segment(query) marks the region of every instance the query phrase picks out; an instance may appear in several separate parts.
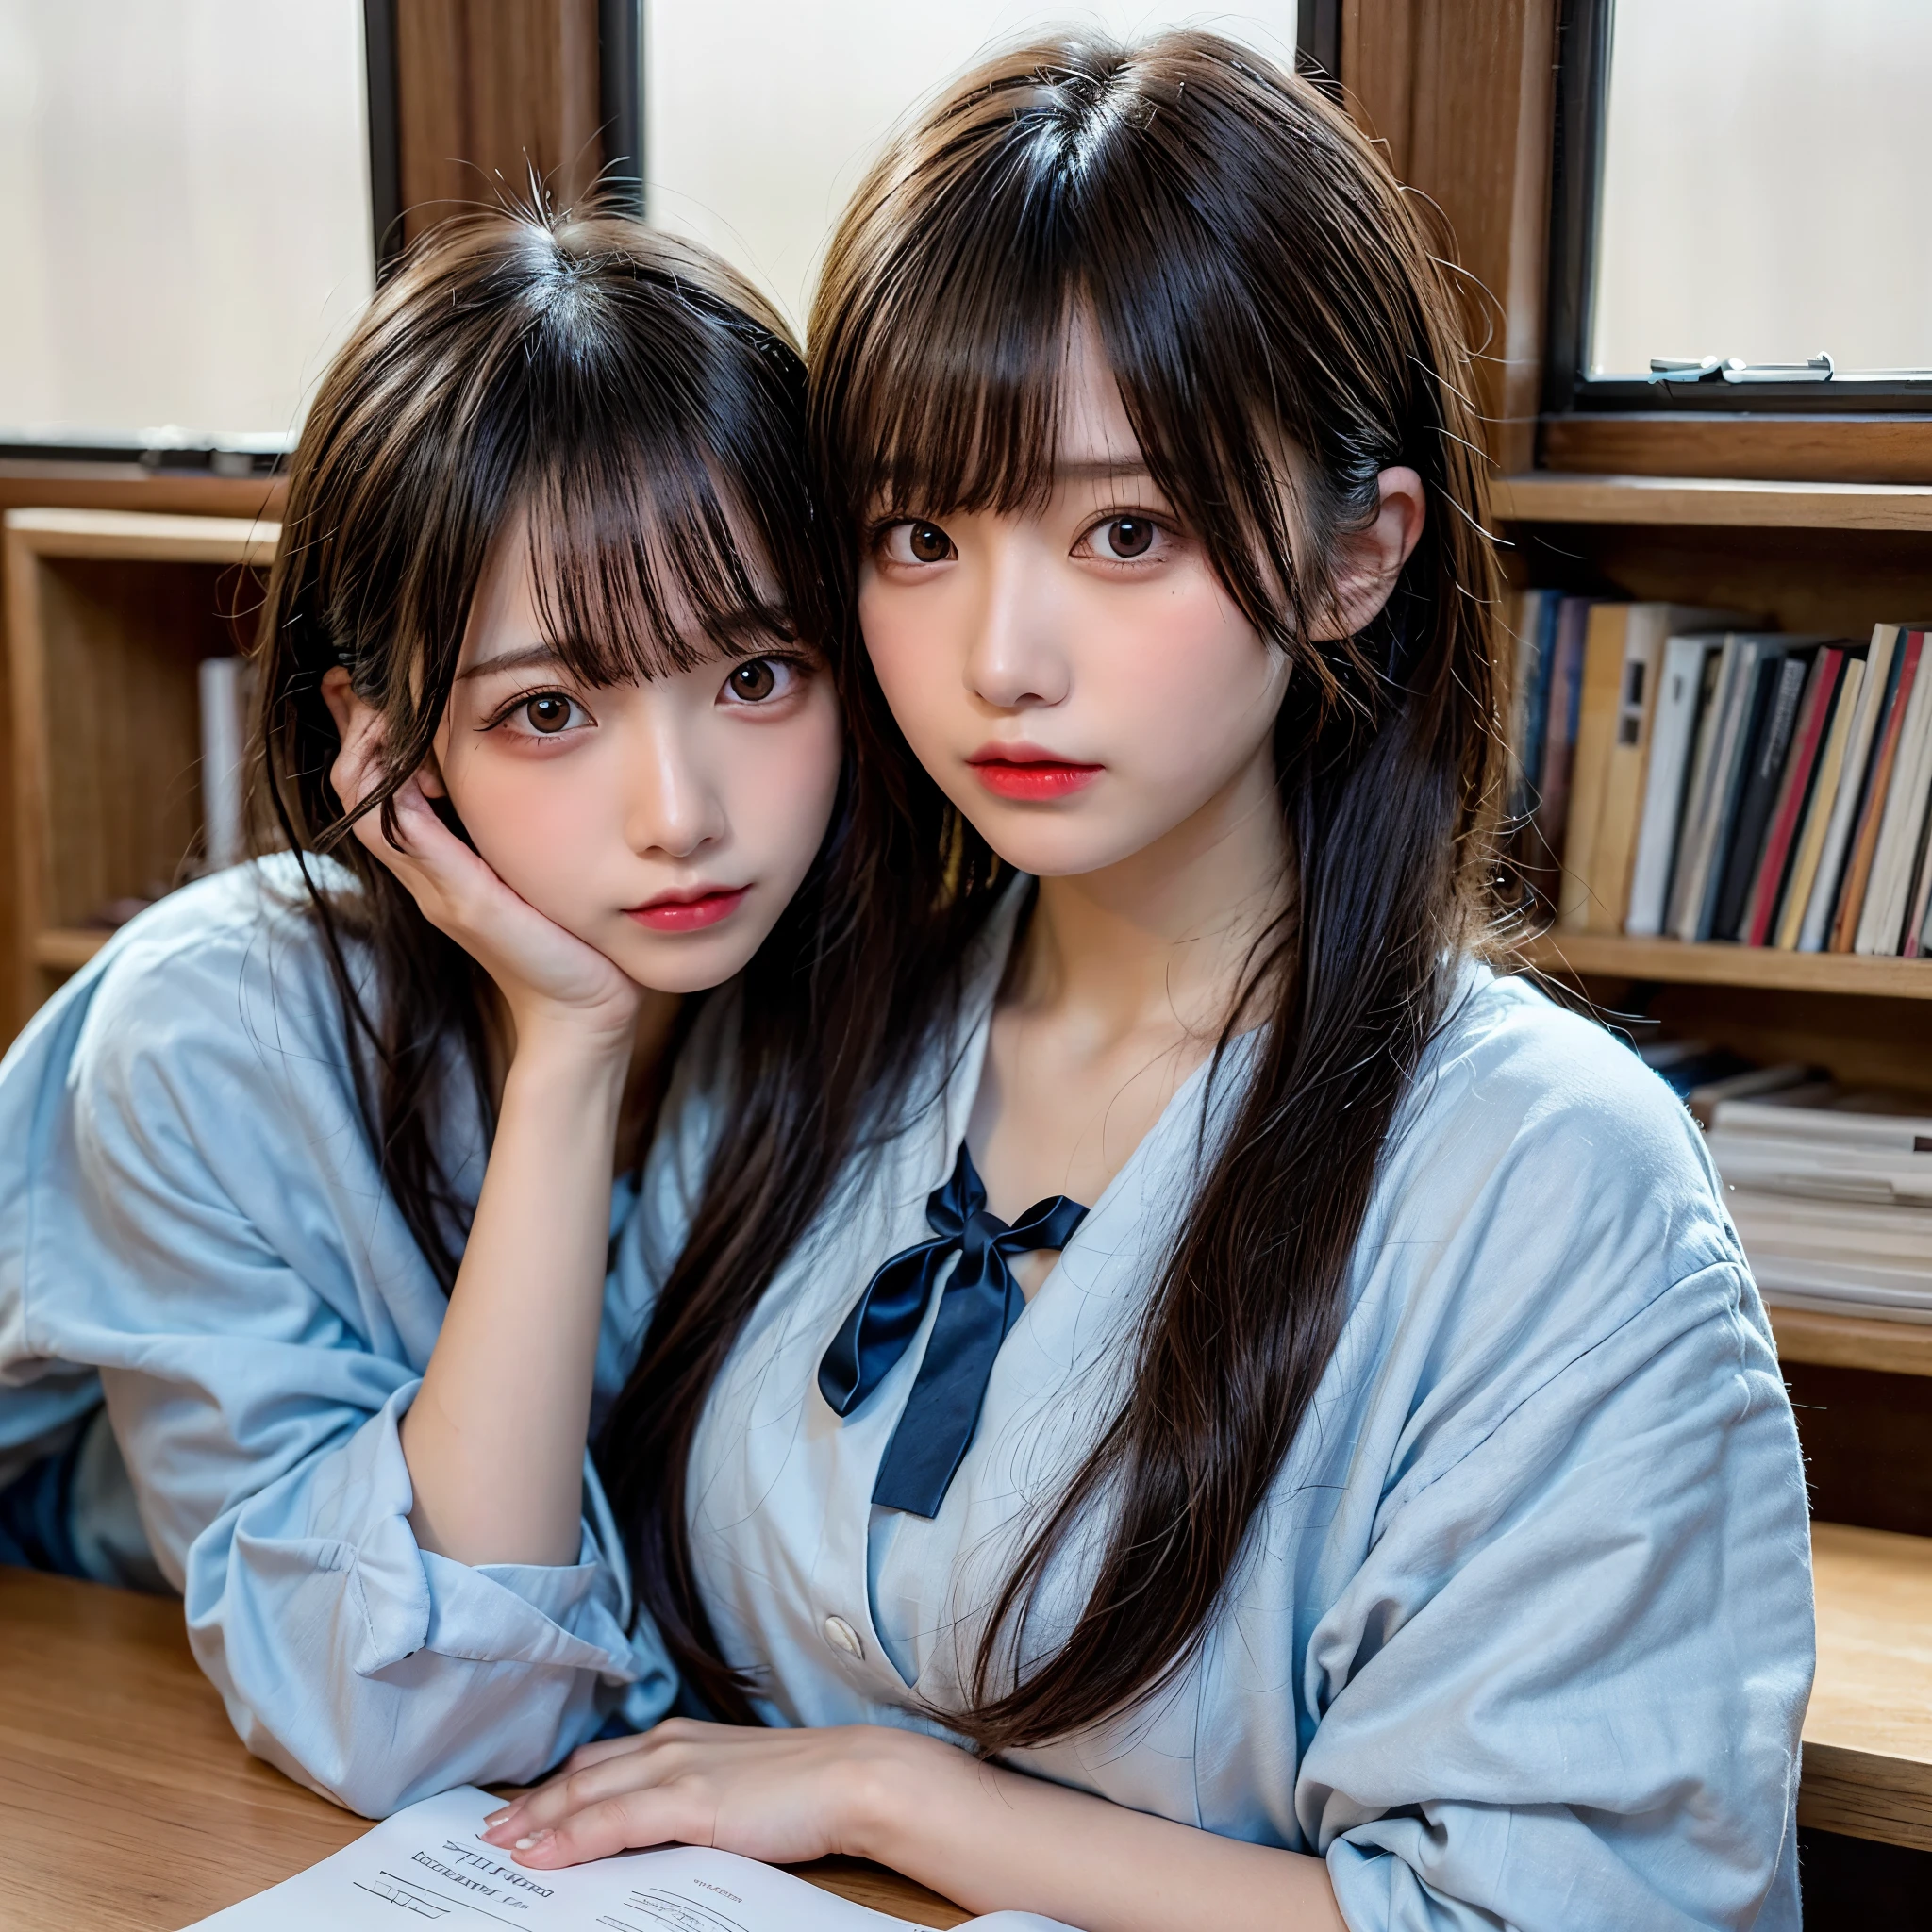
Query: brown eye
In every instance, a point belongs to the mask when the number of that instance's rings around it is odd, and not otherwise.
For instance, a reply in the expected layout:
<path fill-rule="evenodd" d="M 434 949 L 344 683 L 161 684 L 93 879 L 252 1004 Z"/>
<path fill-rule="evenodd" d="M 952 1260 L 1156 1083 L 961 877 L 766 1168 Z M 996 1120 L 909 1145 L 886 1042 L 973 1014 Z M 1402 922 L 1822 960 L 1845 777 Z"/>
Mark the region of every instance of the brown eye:
<path fill-rule="evenodd" d="M 945 560 L 952 551 L 950 540 L 942 529 L 928 523 L 914 523 L 908 528 L 908 546 L 915 559 L 923 563 L 936 563 Z"/>
<path fill-rule="evenodd" d="M 1151 546 L 1154 535 L 1154 526 L 1147 519 L 1140 517 L 1120 517 L 1112 520 L 1106 525 L 1108 554 L 1115 558 L 1132 558 L 1145 554 Z"/>
<path fill-rule="evenodd" d="M 772 697 L 777 683 L 775 669 L 768 659 L 751 659 L 735 667 L 727 680 L 727 687 L 735 697 L 744 702 L 758 703 Z"/>
<path fill-rule="evenodd" d="M 531 728 L 540 734 L 551 735 L 559 732 L 569 724 L 573 708 L 571 700 L 558 693 L 545 693 L 530 699 L 524 708 L 525 717 Z"/>

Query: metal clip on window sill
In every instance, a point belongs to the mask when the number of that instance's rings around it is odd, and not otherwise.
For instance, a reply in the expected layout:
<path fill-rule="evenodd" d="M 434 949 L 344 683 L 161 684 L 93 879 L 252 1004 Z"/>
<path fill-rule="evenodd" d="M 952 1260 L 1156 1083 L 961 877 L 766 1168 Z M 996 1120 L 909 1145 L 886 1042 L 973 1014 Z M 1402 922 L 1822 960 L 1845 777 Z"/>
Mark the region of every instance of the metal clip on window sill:
<path fill-rule="evenodd" d="M 1651 358 L 1649 380 L 1654 383 L 1704 383 L 1721 380 L 1732 384 L 1759 383 L 1828 382 L 1837 375 L 1834 361 L 1830 354 L 1824 352 L 1803 363 L 1750 363 L 1739 358 L 1707 357 L 1696 359 Z"/>

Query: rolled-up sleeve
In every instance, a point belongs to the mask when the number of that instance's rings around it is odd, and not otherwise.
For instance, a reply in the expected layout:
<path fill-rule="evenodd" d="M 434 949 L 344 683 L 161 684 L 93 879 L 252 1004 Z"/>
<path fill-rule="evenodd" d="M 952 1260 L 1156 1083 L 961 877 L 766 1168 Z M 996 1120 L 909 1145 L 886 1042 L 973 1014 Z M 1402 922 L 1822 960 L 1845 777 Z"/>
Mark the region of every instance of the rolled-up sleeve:
<path fill-rule="evenodd" d="M 568 1566 L 466 1566 L 419 1548 L 408 1521 L 413 1491 L 398 1434 L 441 1322 L 444 1300 L 375 1168 L 339 1052 L 281 983 L 272 987 L 274 1029 L 247 1010 L 250 989 L 206 950 L 174 963 L 169 1003 L 126 1024 L 126 987 L 106 989 L 67 1074 L 68 1099 L 39 1156 L 45 1180 L 26 1273 L 36 1348 L 48 1357 L 95 1364 L 157 1563 L 183 1595 L 191 1644 L 249 1749 L 341 1804 L 374 1816 L 463 1781 L 529 1780 L 618 1714 L 645 1724 L 669 1707 L 675 1681 L 647 1622 L 635 1629 L 623 1546 L 588 1458 L 578 1561 Z M 308 1008 L 327 1016 L 325 988 Z"/>

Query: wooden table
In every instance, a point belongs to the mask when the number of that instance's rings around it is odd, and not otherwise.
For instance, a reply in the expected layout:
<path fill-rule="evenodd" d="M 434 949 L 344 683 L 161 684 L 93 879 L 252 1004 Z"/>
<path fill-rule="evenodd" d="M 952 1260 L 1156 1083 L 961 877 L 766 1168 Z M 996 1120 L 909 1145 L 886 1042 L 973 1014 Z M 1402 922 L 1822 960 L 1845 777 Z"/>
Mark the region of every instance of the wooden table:
<path fill-rule="evenodd" d="M 1818 1523 L 1812 1527 L 1818 1633 L 1818 1673 L 1806 1724 L 1800 1821 L 1825 1829 L 1932 1851 L 1932 1540 Z"/>
<path fill-rule="evenodd" d="M 86 1924 L 93 1932 L 169 1932 L 288 1877 L 355 1840 L 368 1825 L 301 1789 L 243 1751 L 187 1648 L 178 1603 L 0 1569 L 0 1932 Z M 1801 1821 L 1829 1830 L 1932 1850 L 1932 1540 L 1814 1524 L 1820 1671 L 1806 1725 Z M 827 1860 L 800 1875 L 873 1907 L 934 1927 L 955 1927 L 967 1914 L 897 1875 L 854 1860 Z"/>
<path fill-rule="evenodd" d="M 0 1567 L 0 1932 L 87 1926 L 89 1932 L 171 1932 L 292 1875 L 359 1837 L 369 1824 L 301 1789 L 244 1751 L 186 1644 L 180 1604 Z M 969 1915 L 889 1871 L 841 1858 L 800 1869 L 800 1875 L 862 1904 L 933 1927 L 954 1927 Z"/>

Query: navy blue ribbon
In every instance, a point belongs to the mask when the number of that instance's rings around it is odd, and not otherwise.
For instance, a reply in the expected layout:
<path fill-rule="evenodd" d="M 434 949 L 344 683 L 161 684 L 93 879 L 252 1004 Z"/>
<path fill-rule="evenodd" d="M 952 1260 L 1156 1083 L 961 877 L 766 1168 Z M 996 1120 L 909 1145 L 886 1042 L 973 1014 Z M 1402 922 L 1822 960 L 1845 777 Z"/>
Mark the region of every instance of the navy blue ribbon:
<path fill-rule="evenodd" d="M 926 1216 L 935 1237 L 896 1254 L 877 1270 L 824 1356 L 817 1375 L 823 1395 L 836 1413 L 845 1418 L 869 1396 L 900 1359 L 923 1320 L 936 1278 L 949 1256 L 960 1257 L 945 1288 L 918 1375 L 881 1464 L 872 1502 L 926 1518 L 934 1517 L 972 1441 L 997 1352 L 1025 1304 L 1006 1258 L 1013 1254 L 1063 1249 L 1089 1210 L 1061 1195 L 1038 1202 L 1010 1226 L 986 1211 L 987 1193 L 963 1141 L 952 1177 L 927 1197 Z"/>

